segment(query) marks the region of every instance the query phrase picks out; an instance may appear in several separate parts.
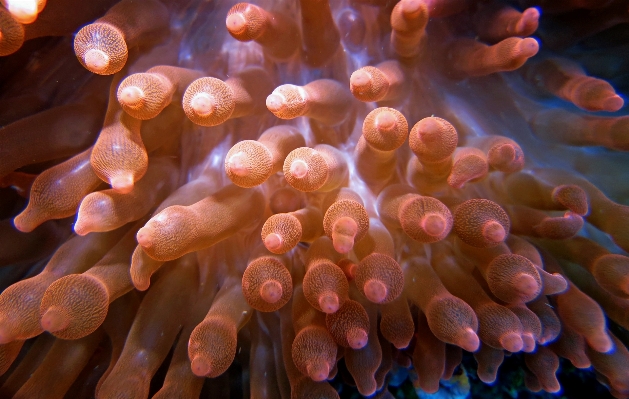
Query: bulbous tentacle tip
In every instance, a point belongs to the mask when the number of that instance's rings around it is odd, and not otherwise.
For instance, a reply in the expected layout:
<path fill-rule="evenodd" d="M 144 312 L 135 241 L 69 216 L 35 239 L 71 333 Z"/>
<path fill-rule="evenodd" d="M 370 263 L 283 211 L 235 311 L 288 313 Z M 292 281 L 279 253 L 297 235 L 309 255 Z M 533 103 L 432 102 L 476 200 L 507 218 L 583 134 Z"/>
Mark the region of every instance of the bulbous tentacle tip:
<path fill-rule="evenodd" d="M 82 218 L 79 216 L 73 227 L 74 231 L 77 235 L 84 236 L 88 234 L 93 231 L 92 229 L 92 225 L 86 217 Z"/>
<path fill-rule="evenodd" d="M 346 254 L 350 252 L 354 245 L 355 238 L 358 233 L 358 225 L 354 219 L 350 217 L 341 217 L 333 224 L 331 237 L 333 242 L 333 246 L 336 251 L 341 254 Z"/>
<path fill-rule="evenodd" d="M 30 24 L 36 21 L 38 14 L 38 9 L 36 1 L 13 1 L 8 4 L 8 9 L 11 14 L 16 21 L 22 24 Z"/>
<path fill-rule="evenodd" d="M 532 300 L 541 292 L 541 288 L 537 280 L 532 276 L 528 274 L 523 273 L 515 277 L 512 282 L 512 287 L 520 293 L 523 299 L 526 299 L 525 302 Z"/>
<path fill-rule="evenodd" d="M 578 232 L 583 227 L 584 221 L 582 217 L 568 210 L 563 217 L 547 217 L 538 224 L 533 226 L 534 233 L 542 237 L 552 239 L 561 240 L 570 238 L 575 236 Z"/>
<path fill-rule="evenodd" d="M 229 32 L 235 35 L 243 34 L 247 28 L 247 21 L 245 17 L 242 13 L 234 13 L 227 16 L 226 21 L 226 27 Z"/>
<path fill-rule="evenodd" d="M 201 377 L 204 377 L 210 374 L 212 370 L 211 364 L 210 360 L 200 355 L 197 355 L 192 359 L 191 364 L 191 369 L 194 375 Z"/>
<path fill-rule="evenodd" d="M 334 249 L 341 254 L 348 254 L 352 249 L 354 245 L 354 241 L 353 237 L 336 233 L 336 235 L 334 232 L 332 236 Z"/>
<path fill-rule="evenodd" d="M 537 341 L 540 345 L 544 345 L 552 341 L 555 337 L 554 337 L 550 334 L 546 334 L 540 336 Z"/>
<path fill-rule="evenodd" d="M 99 74 L 104 74 L 109 67 L 110 63 L 110 58 L 108 54 L 101 50 L 97 49 L 90 49 L 85 53 L 84 58 L 84 62 L 88 69 L 93 72 Z"/>
<path fill-rule="evenodd" d="M 328 376 L 330 371 L 330 367 L 328 363 L 324 361 L 320 361 L 318 362 L 311 362 L 306 366 L 307 370 L 309 376 L 313 381 L 318 382 L 326 380 Z"/>
<path fill-rule="evenodd" d="M 571 359 L 571 363 L 577 368 L 582 369 L 589 369 L 592 365 L 590 361 L 587 357 L 587 356 L 582 355 L 584 356 L 580 356 L 577 358 Z"/>
<path fill-rule="evenodd" d="M 145 97 L 145 94 L 141 88 L 136 86 L 129 86 L 122 89 L 118 95 L 118 99 L 121 104 L 130 107 L 138 107 L 143 101 Z"/>
<path fill-rule="evenodd" d="M 548 274 L 543 269 L 538 269 L 538 273 L 540 274 L 540 277 L 544 276 L 543 280 L 542 278 L 544 294 L 547 295 L 552 295 L 561 293 L 565 292 L 568 288 L 568 283 L 562 275 L 558 273 Z"/>
<path fill-rule="evenodd" d="M 523 15 L 522 19 L 526 19 L 530 20 L 537 19 L 541 16 L 541 13 L 538 7 L 530 7 L 523 11 Z"/>
<path fill-rule="evenodd" d="M 509 332 L 502 335 L 499 339 L 500 343 L 504 349 L 512 353 L 521 351 L 524 345 L 522 337 L 518 334 L 514 332 Z"/>
<path fill-rule="evenodd" d="M 498 146 L 497 145 L 492 154 L 494 156 L 489 159 L 490 164 L 498 163 L 499 164 L 508 164 L 512 162 L 516 159 L 517 154 L 516 149 L 513 145 L 509 143 L 510 144 L 503 144 Z"/>
<path fill-rule="evenodd" d="M 274 233 L 270 233 L 265 237 L 264 242 L 265 247 L 270 251 L 275 253 L 275 251 L 277 251 L 281 249 L 283 241 L 282 237 L 278 234 Z"/>
<path fill-rule="evenodd" d="M 611 112 L 615 112 L 621 109 L 624 105 L 624 101 L 620 96 L 616 95 L 609 97 L 601 101 L 602 105 L 602 108 L 606 111 Z"/>
<path fill-rule="evenodd" d="M 216 107 L 215 102 L 212 96 L 204 92 L 202 92 L 195 95 L 192 99 L 190 103 L 191 108 L 193 112 L 200 116 L 207 116 L 213 113 Z"/>
<path fill-rule="evenodd" d="M 368 300 L 372 302 L 377 304 L 382 303 L 386 300 L 388 293 L 388 289 L 386 285 L 382 281 L 375 279 L 370 279 L 364 284 L 363 291 Z"/>
<path fill-rule="evenodd" d="M 431 143 L 437 142 L 443 135 L 442 133 L 443 129 L 441 121 L 433 117 L 423 119 L 417 124 L 416 131 L 418 137 L 422 142 Z"/>
<path fill-rule="evenodd" d="M 480 341 L 477 334 L 472 328 L 468 327 L 462 332 L 455 343 L 456 345 L 469 352 L 474 352 L 479 349 Z"/>
<path fill-rule="evenodd" d="M 383 111 L 378 113 L 378 114 L 375 118 L 375 125 L 377 129 L 384 132 L 388 132 L 394 130 L 397 126 L 397 122 L 398 120 L 395 114 L 390 111 Z"/>
<path fill-rule="evenodd" d="M 536 345 L 535 339 L 533 335 L 530 333 L 523 333 L 521 337 L 523 342 L 522 351 L 526 352 L 527 353 L 531 353 L 535 351 Z"/>
<path fill-rule="evenodd" d="M 371 77 L 369 73 L 362 69 L 360 69 L 353 72 L 350 77 L 350 86 L 359 89 L 364 89 L 370 86 L 371 82 Z"/>
<path fill-rule="evenodd" d="M 269 111 L 273 113 L 275 113 L 281 111 L 285 106 L 285 100 L 281 95 L 277 94 L 271 94 L 267 97 L 266 101 L 266 105 Z"/>
<path fill-rule="evenodd" d="M 361 349 L 367 345 L 368 341 L 368 333 L 364 329 L 360 328 L 351 328 L 347 333 L 347 340 L 350 347 L 357 350 Z"/>
<path fill-rule="evenodd" d="M 407 0 L 401 3 L 401 10 L 406 18 L 413 18 L 417 17 L 421 13 L 423 4 L 422 0 Z"/>
<path fill-rule="evenodd" d="M 401 350 L 407 349 L 409 346 L 411 341 L 409 340 L 403 340 L 405 341 L 399 340 L 394 341 L 396 342 L 392 342 L 393 345 L 396 349 Z"/>
<path fill-rule="evenodd" d="M 539 43 L 533 38 L 525 38 L 518 43 L 517 49 L 520 54 L 525 57 L 529 58 L 537 54 L 539 50 Z"/>
<path fill-rule="evenodd" d="M 488 384 L 492 384 L 496 381 L 497 377 L 497 374 L 492 373 L 478 370 L 477 373 L 479 378 L 483 383 Z"/>
<path fill-rule="evenodd" d="M 77 235 L 84 236 L 92 232 L 97 232 L 101 231 L 106 230 L 106 222 L 102 219 L 101 215 L 95 214 L 91 214 L 84 212 L 82 207 L 80 207 L 78 213 L 76 221 L 73 228 Z"/>
<path fill-rule="evenodd" d="M 607 333 L 603 329 L 590 336 L 585 337 L 588 344 L 591 348 L 600 353 L 607 353 L 611 352 L 614 348 L 614 344 Z"/>
<path fill-rule="evenodd" d="M 437 394 L 440 388 L 439 380 L 438 379 L 434 381 L 432 381 L 420 382 L 420 386 L 422 390 L 429 394 L 434 395 L 432 394 Z"/>
<path fill-rule="evenodd" d="M 448 224 L 446 220 L 441 214 L 431 213 L 426 215 L 421 219 L 420 224 L 421 228 L 431 237 L 438 237 L 444 234 Z"/>
<path fill-rule="evenodd" d="M 283 292 L 282 285 L 278 281 L 274 280 L 268 280 L 261 285 L 260 290 L 260 296 L 264 301 L 272 304 L 277 302 L 282 298 Z"/>
<path fill-rule="evenodd" d="M 338 295 L 334 293 L 328 293 L 323 295 L 319 299 L 319 305 L 322 311 L 328 314 L 335 313 L 340 307 Z"/>
<path fill-rule="evenodd" d="M 295 159 L 290 165 L 290 172 L 292 176 L 298 179 L 302 179 L 306 177 L 308 173 L 309 169 L 309 168 L 308 164 L 304 161 L 300 159 Z"/>
<path fill-rule="evenodd" d="M 559 383 L 555 377 L 554 381 L 550 381 L 546 383 L 543 387 L 544 390 L 550 393 L 558 393 L 561 389 L 561 387 Z"/>
<path fill-rule="evenodd" d="M 146 291 L 150 286 L 150 280 L 152 275 L 152 271 L 146 270 L 139 270 L 139 267 L 134 267 L 133 260 L 130 271 L 132 283 L 137 290 L 142 291 Z"/>
<path fill-rule="evenodd" d="M 228 168 L 231 173 L 241 177 L 247 176 L 249 174 L 248 161 L 248 157 L 242 152 L 238 152 L 230 156 L 226 163 L 226 168 Z"/>
<path fill-rule="evenodd" d="M 540 13 L 539 9 L 535 7 L 530 7 L 523 11 L 520 18 L 516 23 L 514 31 L 520 36 L 527 36 L 533 33 L 537 28 L 539 23 Z"/>
<path fill-rule="evenodd" d="M 117 192 L 124 194 L 128 194 L 133 190 L 134 186 L 134 179 L 132 174 L 124 174 L 120 175 L 114 176 L 110 179 L 110 184 L 112 188 Z"/>
<path fill-rule="evenodd" d="M 145 226 L 141 228 L 140 228 L 136 234 L 136 239 L 139 245 L 146 248 L 150 248 L 153 244 L 153 239 L 152 230 L 149 226 Z"/>
<path fill-rule="evenodd" d="M 40 224 L 35 218 L 31 211 L 30 212 L 28 206 L 24 211 L 16 216 L 13 221 L 15 228 L 21 232 L 26 233 L 30 233 Z"/>
<path fill-rule="evenodd" d="M 551 196 L 553 201 L 580 216 L 585 216 L 589 210 L 588 198 L 586 192 L 581 187 L 574 185 L 559 185 L 553 189 Z"/>
<path fill-rule="evenodd" d="M 44 330 L 53 333 L 65 329 L 69 325 L 70 321 L 68 315 L 62 310 L 56 307 L 49 307 L 43 314 L 40 321 L 41 326 Z"/>
<path fill-rule="evenodd" d="M 132 277 L 132 282 L 135 288 L 139 291 L 147 291 L 150 286 L 150 276 L 149 278 L 141 277 Z"/>
<path fill-rule="evenodd" d="M 93 332 L 103 323 L 108 311 L 110 300 L 110 294 L 102 281 L 88 274 L 69 274 L 55 281 L 47 288 L 42 297 L 39 310 L 41 315 L 40 324 L 43 329 L 50 332 L 58 338 L 72 340 L 85 337 Z"/>
<path fill-rule="evenodd" d="M 482 235 L 488 242 L 492 243 L 497 244 L 504 241 L 506 237 L 507 233 L 504 228 L 499 222 L 495 221 L 486 222 L 482 228 Z"/>

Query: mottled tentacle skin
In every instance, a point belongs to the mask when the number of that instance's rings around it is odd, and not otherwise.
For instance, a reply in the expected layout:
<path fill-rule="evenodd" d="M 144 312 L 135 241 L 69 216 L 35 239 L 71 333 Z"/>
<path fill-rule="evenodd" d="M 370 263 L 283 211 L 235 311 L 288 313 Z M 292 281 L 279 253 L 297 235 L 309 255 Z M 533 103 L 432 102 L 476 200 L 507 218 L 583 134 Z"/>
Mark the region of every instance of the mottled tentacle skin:
<path fill-rule="evenodd" d="M 299 86 L 288 84 L 276 87 L 266 100 L 266 106 L 277 118 L 290 120 L 301 116 L 305 116 L 318 121 L 325 125 L 333 126 L 341 123 L 346 120 L 353 105 L 352 97 L 349 91 L 338 82 L 328 79 L 321 79 L 309 83 L 303 86 Z"/>
<path fill-rule="evenodd" d="M 16 228 L 24 232 L 30 232 L 46 220 L 63 218 L 74 215 L 84 197 L 96 189 L 102 182 L 94 172 L 91 166 L 90 159 L 92 148 L 91 148 L 41 173 L 34 181 L 30 192 L 28 206 L 13 220 Z"/>
<path fill-rule="evenodd" d="M 0 297 L 0 343 L 4 344 L 16 340 L 24 340 L 35 336 L 43 332 L 42 328 L 39 322 L 41 316 L 39 310 L 42 297 L 49 286 L 58 279 L 69 274 L 85 272 L 103 257 L 120 238 L 119 234 L 127 229 L 123 228 L 118 231 L 100 234 L 92 234 L 85 237 L 75 237 L 63 244 L 38 275 L 21 281 L 4 290 Z"/>
<path fill-rule="evenodd" d="M 362 134 L 354 153 L 356 168 L 360 176 L 374 192 L 378 192 L 395 178 L 396 166 L 396 150 L 402 146 L 408 137 L 408 124 L 405 117 L 398 111 L 392 108 L 380 107 L 370 112 L 363 123 Z"/>
<path fill-rule="evenodd" d="M 313 148 L 305 147 L 298 148 L 290 152 L 285 159 L 283 167 L 284 175 L 288 183 L 294 188 L 300 191 L 308 192 L 315 191 L 331 191 L 344 185 L 348 176 L 348 168 L 347 163 L 340 151 L 333 147 L 325 144 L 321 144 Z"/>
<path fill-rule="evenodd" d="M 326 328 L 325 319 L 322 314 L 309 305 L 303 292 L 299 287 L 295 291 L 292 310 L 295 335 L 291 350 L 293 362 L 301 374 L 308 377 L 315 382 L 323 381 L 328 378 L 331 370 L 336 359 L 337 349 L 337 345 L 332 336 Z"/>
<path fill-rule="evenodd" d="M 262 312 L 273 312 L 284 306 L 291 298 L 293 290 L 293 282 L 290 274 L 291 264 L 290 259 L 286 257 L 276 256 L 268 253 L 252 260 L 247 266 L 242 278 L 242 290 L 245 298 L 252 308 Z"/>
<path fill-rule="evenodd" d="M 263 242 L 265 246 L 270 252 L 278 254 L 286 253 L 292 249 L 300 242 L 312 242 L 322 234 L 323 222 L 323 216 L 320 210 L 314 206 L 311 206 L 288 213 L 277 213 L 268 218 L 262 227 L 261 236 Z"/>
<path fill-rule="evenodd" d="M 207 197 L 215 191 L 219 181 L 210 175 L 205 174 L 181 186 L 173 192 L 157 207 L 153 213 L 155 215 L 172 205 L 189 206 Z M 155 260 L 146 253 L 141 245 L 138 245 L 134 251 L 131 260 L 131 265 L 130 270 L 131 278 L 136 289 L 143 291 L 149 288 L 151 276 L 163 265 L 164 261 Z"/>
<path fill-rule="evenodd" d="M 83 66 L 92 72 L 103 75 L 109 75 L 118 72 L 125 66 L 128 56 L 129 49 L 137 46 L 150 44 L 168 29 L 168 11 L 162 3 L 156 0 L 149 0 L 139 3 L 128 0 L 120 2 L 113 7 L 102 17 L 81 29 L 77 34 L 74 41 L 74 47 L 77 57 Z"/>
<path fill-rule="evenodd" d="M 224 81 L 213 77 L 204 77 L 193 81 L 185 90 L 182 101 L 183 108 L 187 116 L 193 123 L 203 126 L 215 126 L 223 123 L 229 119 L 260 113 L 264 110 L 264 99 L 272 90 L 269 74 L 261 68 L 251 67 Z"/>
<path fill-rule="evenodd" d="M 392 29 L 391 36 L 391 46 L 397 55 L 404 58 L 411 58 L 419 55 L 422 51 L 425 38 L 425 28 L 429 18 L 429 7 L 425 1 L 409 0 L 403 0 L 396 4 L 391 13 L 391 17 L 390 21 Z"/>
<path fill-rule="evenodd" d="M 251 314 L 251 309 L 245 300 L 239 281 L 235 278 L 230 278 L 222 286 L 204 320 L 192 331 L 188 347 L 188 355 L 190 359 L 193 373 L 198 376 L 216 377 L 226 371 L 236 355 L 237 333 L 249 319 Z"/>
<path fill-rule="evenodd" d="M 441 247 L 438 253 L 433 255 L 432 264 L 433 268 L 439 276 L 444 285 L 451 293 L 464 300 L 474 309 L 479 321 L 479 328 L 478 335 L 483 344 L 498 349 L 504 349 L 510 352 L 517 352 L 523 349 L 522 326 L 517 316 L 507 308 L 494 302 L 473 279 L 455 264 L 447 248 Z"/>
<path fill-rule="evenodd" d="M 261 194 L 258 190 L 246 190 L 232 185 L 224 188 L 212 195 L 190 206 L 172 205 L 150 219 L 137 233 L 137 240 L 147 254 L 156 260 L 166 261 L 175 259 L 187 253 L 209 247 L 222 240 L 234 234 L 246 225 L 252 227 L 259 223 L 263 212 Z M 242 212 L 241 206 L 250 202 L 257 205 L 246 212 Z M 205 215 L 213 215 L 213 219 L 206 219 Z"/>
<path fill-rule="evenodd" d="M 262 133 L 257 140 L 248 140 L 240 141 L 229 150 L 225 158 L 225 172 L 232 182 L 241 187 L 250 188 L 261 184 L 274 174 L 282 170 L 285 159 L 291 151 L 306 145 L 301 133 L 296 129 L 287 125 L 279 125 L 271 128 Z"/>
<path fill-rule="evenodd" d="M 615 92 L 613 87 L 608 82 L 587 75 L 579 65 L 566 59 L 556 58 L 551 58 L 531 65 L 525 72 L 529 80 L 533 80 L 538 87 L 562 99 L 570 102 L 582 109 L 588 111 L 604 111 L 613 112 L 621 109 L 625 101 Z"/>
<path fill-rule="evenodd" d="M 245 42 L 248 41 L 254 41 L 262 46 L 265 53 L 272 58 L 281 61 L 286 61 L 294 55 L 299 47 L 300 41 L 300 37 L 297 24 L 287 16 L 280 12 L 268 11 L 251 3 L 238 3 L 229 10 L 226 19 L 226 27 L 230 34 L 237 40 Z"/>
<path fill-rule="evenodd" d="M 377 206 L 380 217 L 384 224 L 396 228 L 401 228 L 410 238 L 423 243 L 437 242 L 445 238 L 450 232 L 453 226 L 453 218 L 449 209 L 440 201 L 432 197 L 419 195 L 412 187 L 404 185 L 391 185 L 378 196 Z"/>
<path fill-rule="evenodd" d="M 343 188 L 336 192 L 332 193 L 327 199 L 333 201 L 327 209 L 323 218 L 323 225 L 325 234 L 332 239 L 333 244 L 336 251 L 342 254 L 346 254 L 352 250 L 354 243 L 361 240 L 365 235 L 369 227 L 369 217 L 363 205 L 363 202 L 359 195 L 349 189 Z"/>
<path fill-rule="evenodd" d="M 24 41 L 24 28 L 7 9 L 2 8 L 0 11 L 0 30 L 1 34 L 0 41 L 0 56 L 5 56 L 13 53 L 21 47 Z"/>
<path fill-rule="evenodd" d="M 135 118 L 145 120 L 154 118 L 171 103 L 180 101 L 184 91 L 192 81 L 202 77 L 202 72 L 194 70 L 163 65 L 159 65 L 149 69 L 144 73 L 138 73 L 127 76 L 119 85 L 117 91 L 117 99 L 124 111 Z"/>
<path fill-rule="evenodd" d="M 149 165 L 146 176 L 128 193 L 124 194 L 119 193 L 112 189 L 95 192 L 86 196 L 81 203 L 78 210 L 74 230 L 78 235 L 85 235 L 92 232 L 100 232 L 113 230 L 129 222 L 137 220 L 149 212 L 152 207 L 163 199 L 175 188 L 176 182 L 177 167 L 173 162 L 165 158 L 154 158 Z"/>
<path fill-rule="evenodd" d="M 356 349 L 360 349 L 367 345 L 369 328 L 369 317 L 363 306 L 359 303 L 352 300 L 347 300 L 337 312 L 326 315 L 326 325 L 328 330 L 337 344 L 343 347 Z"/>
<path fill-rule="evenodd" d="M 345 357 L 347 369 L 356 382 L 357 388 L 361 395 L 368 396 L 373 395 L 377 389 L 378 385 L 376 379 L 376 374 L 382 361 L 383 352 L 378 339 L 377 330 L 377 308 L 375 304 L 370 303 L 363 298 L 357 297 L 358 300 L 365 309 L 368 317 L 369 325 L 367 344 L 361 348 L 345 348 Z"/>
<path fill-rule="evenodd" d="M 484 199 L 473 199 L 465 202 L 458 206 L 454 213 L 454 230 L 458 237 L 464 242 L 469 245 L 480 248 L 486 248 L 498 245 L 505 240 L 510 229 L 510 221 L 506 212 L 497 203 Z"/>
<path fill-rule="evenodd" d="M 405 78 L 407 77 L 407 72 L 399 62 L 394 60 L 388 60 L 373 66 L 369 66 L 363 67 L 353 72 L 350 77 L 350 90 L 356 99 L 361 101 L 368 102 L 374 101 L 400 103 L 408 94 L 408 89 L 404 85 Z"/>
<path fill-rule="evenodd" d="M 312 243 L 306 255 L 305 265 L 306 271 L 303 281 L 303 291 L 306 299 L 314 308 L 325 313 L 333 313 L 337 311 L 348 298 L 349 288 L 348 282 L 344 273 L 336 264 L 341 258 L 334 248 L 331 240 L 327 237 L 321 237 Z"/>
<path fill-rule="evenodd" d="M 83 274 L 69 274 L 53 282 L 45 291 L 40 304 L 40 323 L 43 329 L 62 339 L 76 339 L 84 337 L 94 332 L 104 321 L 111 302 L 133 289 L 132 283 L 128 272 L 129 266 L 129 260 L 135 244 L 133 238 L 138 226 L 137 222 L 134 229 L 129 230 L 119 242 L 97 263 Z"/>
<path fill-rule="evenodd" d="M 410 300 L 418 306 L 426 316 L 430 331 L 441 341 L 454 344 L 470 351 L 475 351 L 479 346 L 480 341 L 476 333 L 478 329 L 478 320 L 471 307 L 462 300 L 449 293 L 425 259 L 413 258 L 405 266 L 405 282 Z M 420 285 L 419 281 L 430 282 L 430 290 L 417 290 L 412 288 Z"/>

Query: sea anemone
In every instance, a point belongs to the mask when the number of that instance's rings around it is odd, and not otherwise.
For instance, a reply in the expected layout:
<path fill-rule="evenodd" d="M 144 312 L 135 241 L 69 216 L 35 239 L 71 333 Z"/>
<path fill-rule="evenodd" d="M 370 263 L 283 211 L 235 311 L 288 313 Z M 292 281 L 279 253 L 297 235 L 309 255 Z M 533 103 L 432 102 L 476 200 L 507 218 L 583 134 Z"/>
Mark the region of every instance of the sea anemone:
<path fill-rule="evenodd" d="M 255 4 L 196 0 L 53 0 L 3 0 L 0 10 L 0 212 L 0 397 L 176 398 L 217 397 L 242 395 L 257 398 L 333 398 L 352 384 L 362 396 L 390 397 L 391 370 L 410 370 L 415 387 L 432 394 L 454 376 L 466 351 L 474 354 L 478 379 L 493 384 L 506 354 L 517 353 L 530 391 L 558 392 L 560 356 L 579 368 L 593 367 L 597 379 L 617 398 L 629 398 L 629 317 L 629 185 L 627 181 L 629 124 L 621 92 L 627 90 L 625 28 L 629 4 L 619 0 L 343 0 L 261 0 Z"/>

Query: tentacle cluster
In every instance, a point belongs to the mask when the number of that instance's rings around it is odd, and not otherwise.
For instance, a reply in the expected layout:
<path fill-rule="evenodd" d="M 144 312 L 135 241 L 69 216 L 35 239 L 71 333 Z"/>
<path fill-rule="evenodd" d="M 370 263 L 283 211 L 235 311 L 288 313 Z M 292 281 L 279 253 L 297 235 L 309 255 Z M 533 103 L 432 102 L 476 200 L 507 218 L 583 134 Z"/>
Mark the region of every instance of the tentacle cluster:
<path fill-rule="evenodd" d="M 627 91 L 625 48 L 616 38 L 626 36 L 626 2 L 583 0 L 399 0 L 262 2 L 258 4 L 175 0 L 55 0 L 2 0 L 0 10 L 0 337 L 0 397 L 49 397 L 148 398 L 198 397 L 205 388 L 222 398 L 226 377 L 249 376 L 251 398 L 338 398 L 342 381 L 367 397 L 389 398 L 401 383 L 431 394 L 447 384 L 465 388 L 472 363 L 481 382 L 496 382 L 506 352 L 521 361 L 528 390 L 558 392 L 560 357 L 580 368 L 594 367 L 595 377 L 617 398 L 629 398 L 629 189 L 624 173 L 629 166 L 629 122 L 623 98 Z"/>

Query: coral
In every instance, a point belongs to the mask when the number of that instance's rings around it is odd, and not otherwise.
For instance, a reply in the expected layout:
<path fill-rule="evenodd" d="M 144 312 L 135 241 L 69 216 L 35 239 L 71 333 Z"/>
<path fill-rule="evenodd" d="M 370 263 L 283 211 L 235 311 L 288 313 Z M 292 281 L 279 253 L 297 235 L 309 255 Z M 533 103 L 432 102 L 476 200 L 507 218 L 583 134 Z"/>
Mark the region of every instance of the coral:
<path fill-rule="evenodd" d="M 200 396 L 270 398 L 396 397 L 405 385 L 422 397 L 463 397 L 479 390 L 479 380 L 504 393 L 519 388 L 552 393 L 576 390 L 564 382 L 562 367 L 584 369 L 616 398 L 629 398 L 629 186 L 623 173 L 629 165 L 626 58 L 627 2 L 583 0 L 296 0 L 292 1 L 114 0 L 1 0 L 0 19 L 0 397 L 192 398 Z M 498 387 L 506 377 L 518 387 Z"/>

